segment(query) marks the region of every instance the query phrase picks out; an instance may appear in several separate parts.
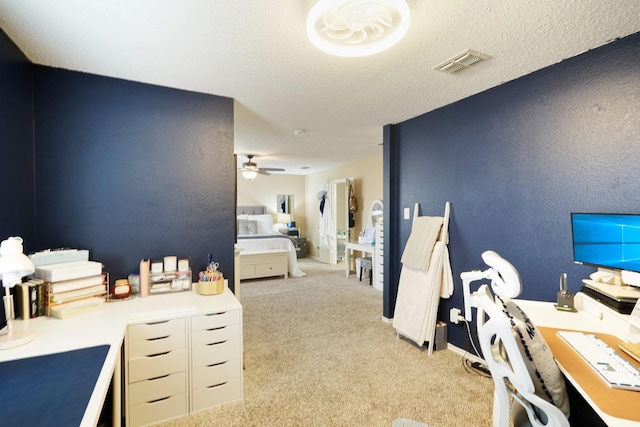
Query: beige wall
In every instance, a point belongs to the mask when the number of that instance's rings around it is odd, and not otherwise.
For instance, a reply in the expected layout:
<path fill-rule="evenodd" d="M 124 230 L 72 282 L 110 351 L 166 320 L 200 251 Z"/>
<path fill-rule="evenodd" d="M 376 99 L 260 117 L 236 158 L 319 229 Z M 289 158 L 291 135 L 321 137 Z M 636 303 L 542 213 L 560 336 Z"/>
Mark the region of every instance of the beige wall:
<path fill-rule="evenodd" d="M 264 176 L 260 175 L 254 180 L 245 180 L 239 173 L 237 181 L 237 205 L 263 205 L 267 207 L 269 213 L 276 213 L 276 194 L 294 194 L 294 213 L 296 224 L 301 233 L 301 237 L 306 237 L 308 242 L 308 252 L 309 256 L 317 257 L 317 249 L 319 242 L 319 235 L 318 231 L 320 215 L 317 194 L 323 185 L 342 178 L 353 178 L 355 194 L 358 204 L 358 210 L 355 215 L 355 225 L 354 232 L 356 236 L 368 222 L 368 214 L 371 203 L 377 199 L 382 200 L 383 192 L 383 158 L 381 148 L 380 153 L 368 158 L 336 168 L 304 176 L 290 175 L 278 175 Z"/>
<path fill-rule="evenodd" d="M 239 172 L 237 178 L 237 205 L 258 205 L 267 206 L 267 213 L 276 213 L 277 194 L 293 194 L 293 214 L 296 225 L 301 231 L 301 236 L 304 236 L 306 228 L 305 191 L 305 177 L 296 175 L 280 175 L 274 174 L 269 176 L 259 175 L 254 180 L 245 180 Z"/>
<path fill-rule="evenodd" d="M 377 199 L 382 200 L 383 192 L 383 162 L 382 149 L 379 154 L 350 164 L 306 176 L 307 228 L 308 252 L 310 256 L 318 258 L 319 235 L 318 230 L 320 217 L 319 206 L 320 201 L 316 197 L 323 185 L 342 178 L 353 178 L 355 194 L 358 204 L 358 210 L 355 215 L 355 225 L 354 232 L 356 236 L 368 222 L 368 214 L 371 203 Z"/>

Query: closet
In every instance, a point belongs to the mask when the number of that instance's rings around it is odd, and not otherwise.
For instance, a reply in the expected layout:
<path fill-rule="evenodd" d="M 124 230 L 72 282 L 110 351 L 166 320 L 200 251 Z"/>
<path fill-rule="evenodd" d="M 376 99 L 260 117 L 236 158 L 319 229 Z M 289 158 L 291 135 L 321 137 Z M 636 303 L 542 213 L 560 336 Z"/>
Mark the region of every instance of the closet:
<path fill-rule="evenodd" d="M 349 193 L 349 186 L 353 184 L 354 178 L 343 178 L 341 179 L 333 180 L 328 184 L 323 186 L 318 194 L 318 197 L 323 207 L 320 214 L 319 239 L 319 261 L 332 264 L 336 264 L 345 258 L 346 243 L 350 237 L 352 231 L 349 227 L 349 211 L 348 207 Z"/>

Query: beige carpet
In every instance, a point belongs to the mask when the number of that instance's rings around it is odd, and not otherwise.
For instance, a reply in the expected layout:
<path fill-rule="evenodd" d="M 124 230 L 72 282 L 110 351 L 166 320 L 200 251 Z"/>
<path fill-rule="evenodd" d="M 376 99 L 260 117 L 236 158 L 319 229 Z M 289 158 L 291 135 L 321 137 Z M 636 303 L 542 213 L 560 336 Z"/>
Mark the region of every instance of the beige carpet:
<path fill-rule="evenodd" d="M 277 279 L 243 282 L 241 286 L 241 300 L 244 312 L 244 340 L 245 360 L 243 401 L 202 412 L 163 424 L 169 426 L 369 426 L 390 427 L 395 419 L 404 418 L 419 421 L 435 427 L 454 426 L 491 426 L 492 384 L 490 379 L 466 371 L 458 354 L 446 350 L 435 352 L 429 358 L 426 351 L 403 339 L 398 339 L 391 325 L 382 321 L 382 294 L 368 286 L 368 280 L 359 281 L 352 275 L 347 280 L 342 269 L 305 259 L 299 265 L 308 275 L 302 278 Z"/>

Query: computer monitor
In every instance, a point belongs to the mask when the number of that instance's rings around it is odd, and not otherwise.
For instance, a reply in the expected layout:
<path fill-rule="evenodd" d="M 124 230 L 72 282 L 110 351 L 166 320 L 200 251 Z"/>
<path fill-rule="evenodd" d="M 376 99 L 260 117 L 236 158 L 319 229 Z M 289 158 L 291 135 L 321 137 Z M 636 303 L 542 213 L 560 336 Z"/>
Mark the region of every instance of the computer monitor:
<path fill-rule="evenodd" d="M 610 269 L 640 273 L 640 215 L 632 214 L 571 213 L 571 218 L 574 262 Z"/>

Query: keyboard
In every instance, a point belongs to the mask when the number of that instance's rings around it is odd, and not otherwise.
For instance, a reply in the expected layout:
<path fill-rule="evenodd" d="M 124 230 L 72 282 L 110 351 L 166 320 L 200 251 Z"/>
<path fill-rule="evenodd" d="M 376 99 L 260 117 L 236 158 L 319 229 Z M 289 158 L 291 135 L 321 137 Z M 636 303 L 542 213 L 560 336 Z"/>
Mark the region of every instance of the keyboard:
<path fill-rule="evenodd" d="M 594 335 L 581 332 L 569 331 L 558 331 L 557 335 L 561 338 L 589 364 L 610 387 L 636 391 L 640 391 L 640 371 L 630 362 L 624 358 L 612 348 Z"/>

